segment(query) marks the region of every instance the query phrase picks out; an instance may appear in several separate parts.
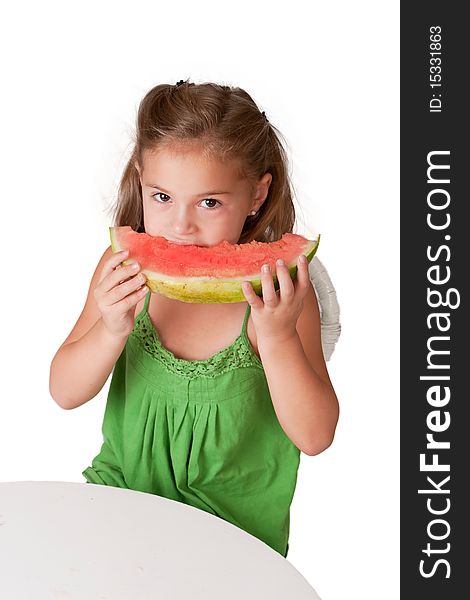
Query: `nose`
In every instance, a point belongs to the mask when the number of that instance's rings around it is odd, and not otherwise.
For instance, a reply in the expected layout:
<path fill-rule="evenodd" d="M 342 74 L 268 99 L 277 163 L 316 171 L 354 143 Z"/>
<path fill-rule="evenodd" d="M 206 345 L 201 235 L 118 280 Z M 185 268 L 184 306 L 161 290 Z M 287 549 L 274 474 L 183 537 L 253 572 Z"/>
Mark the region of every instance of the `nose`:
<path fill-rule="evenodd" d="M 183 206 L 181 206 L 176 212 L 174 221 L 173 225 L 174 231 L 177 235 L 186 235 L 194 233 L 196 226 L 194 221 L 194 217 L 191 212 L 190 209 Z"/>

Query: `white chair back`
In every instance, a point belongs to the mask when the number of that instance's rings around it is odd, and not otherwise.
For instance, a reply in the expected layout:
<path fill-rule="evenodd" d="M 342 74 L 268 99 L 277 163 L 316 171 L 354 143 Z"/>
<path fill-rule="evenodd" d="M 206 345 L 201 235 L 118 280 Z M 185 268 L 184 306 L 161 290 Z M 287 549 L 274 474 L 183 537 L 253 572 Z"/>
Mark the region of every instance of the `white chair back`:
<path fill-rule="evenodd" d="M 325 361 L 329 361 L 337 343 L 341 332 L 340 317 L 340 309 L 337 300 L 336 291 L 324 266 L 315 255 L 309 265 L 309 275 L 319 303 L 321 326 L 321 339 L 323 352 Z"/>

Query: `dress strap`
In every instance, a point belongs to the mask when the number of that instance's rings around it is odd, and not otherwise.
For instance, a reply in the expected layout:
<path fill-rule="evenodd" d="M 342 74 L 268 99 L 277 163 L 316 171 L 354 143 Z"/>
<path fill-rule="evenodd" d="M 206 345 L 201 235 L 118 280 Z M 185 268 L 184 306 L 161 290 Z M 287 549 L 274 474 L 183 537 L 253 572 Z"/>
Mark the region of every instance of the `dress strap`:
<path fill-rule="evenodd" d="M 251 306 L 249 303 L 246 310 L 242 328 L 242 333 L 248 334 L 247 333 L 247 325 L 248 319 L 250 315 L 251 310 Z M 145 298 L 143 310 L 144 313 L 148 313 L 148 308 L 151 295 L 151 292 L 149 291 L 146 296 Z"/>
<path fill-rule="evenodd" d="M 251 310 L 251 306 L 252 305 L 248 304 L 246 311 L 242 328 L 242 334 L 243 332 L 246 336 L 247 334 L 247 324 L 248 320 Z"/>
<path fill-rule="evenodd" d="M 151 294 L 150 290 L 146 295 L 143 309 L 144 313 L 147 313 L 148 311 L 148 307 L 150 299 Z"/>

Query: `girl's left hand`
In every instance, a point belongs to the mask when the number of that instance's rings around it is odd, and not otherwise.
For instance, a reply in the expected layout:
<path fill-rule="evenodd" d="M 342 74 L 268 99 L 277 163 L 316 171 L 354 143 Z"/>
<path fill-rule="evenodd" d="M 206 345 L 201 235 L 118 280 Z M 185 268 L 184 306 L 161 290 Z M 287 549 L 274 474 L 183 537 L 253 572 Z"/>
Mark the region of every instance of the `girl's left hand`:
<path fill-rule="evenodd" d="M 251 306 L 252 319 L 258 340 L 271 338 L 278 341 L 282 341 L 291 337 L 296 334 L 296 324 L 303 308 L 303 301 L 311 284 L 308 269 L 308 263 L 305 257 L 300 256 L 297 261 L 297 272 L 295 281 L 292 280 L 287 267 L 284 263 L 280 265 L 276 262 L 276 271 L 279 284 L 279 290 L 275 291 L 272 275 L 268 266 L 268 271 L 264 271 L 265 264 L 261 272 L 262 299 L 255 293 L 252 286 L 249 282 L 242 282 L 242 290 L 247 301 Z"/>

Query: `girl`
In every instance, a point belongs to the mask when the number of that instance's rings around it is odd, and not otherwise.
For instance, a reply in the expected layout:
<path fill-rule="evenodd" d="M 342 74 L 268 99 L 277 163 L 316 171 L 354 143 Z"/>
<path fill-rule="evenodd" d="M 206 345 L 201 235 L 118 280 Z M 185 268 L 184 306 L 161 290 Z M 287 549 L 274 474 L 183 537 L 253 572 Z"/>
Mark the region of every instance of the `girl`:
<path fill-rule="evenodd" d="M 320 453 L 332 443 L 338 416 L 338 405 L 321 350 L 319 310 L 306 263 L 299 256 L 297 280 L 292 282 L 285 264 L 275 266 L 281 289 L 275 292 L 270 271 L 262 271 L 262 298 L 257 296 L 248 282 L 243 285 L 246 302 L 227 304 L 188 304 L 149 292 L 138 264 L 122 266 L 126 253 L 113 254 L 108 247 L 97 264 L 81 316 L 51 361 L 50 394 L 63 409 L 77 408 L 98 394 L 113 369 L 103 424 L 103 446 L 83 475 L 87 482 L 128 488 L 173 499 L 217 515 L 264 541 L 283 556 L 288 556 L 289 512 L 295 487 L 301 451 L 311 456 Z M 272 242 L 293 229 L 295 217 L 285 153 L 275 129 L 244 90 L 210 83 L 196 85 L 183 80 L 176 85 L 157 85 L 145 95 L 138 110 L 135 146 L 120 183 L 115 218 L 116 225 L 130 225 L 134 230 L 164 237 L 175 243 L 212 246 L 226 240 L 233 244 L 253 241 Z"/>

